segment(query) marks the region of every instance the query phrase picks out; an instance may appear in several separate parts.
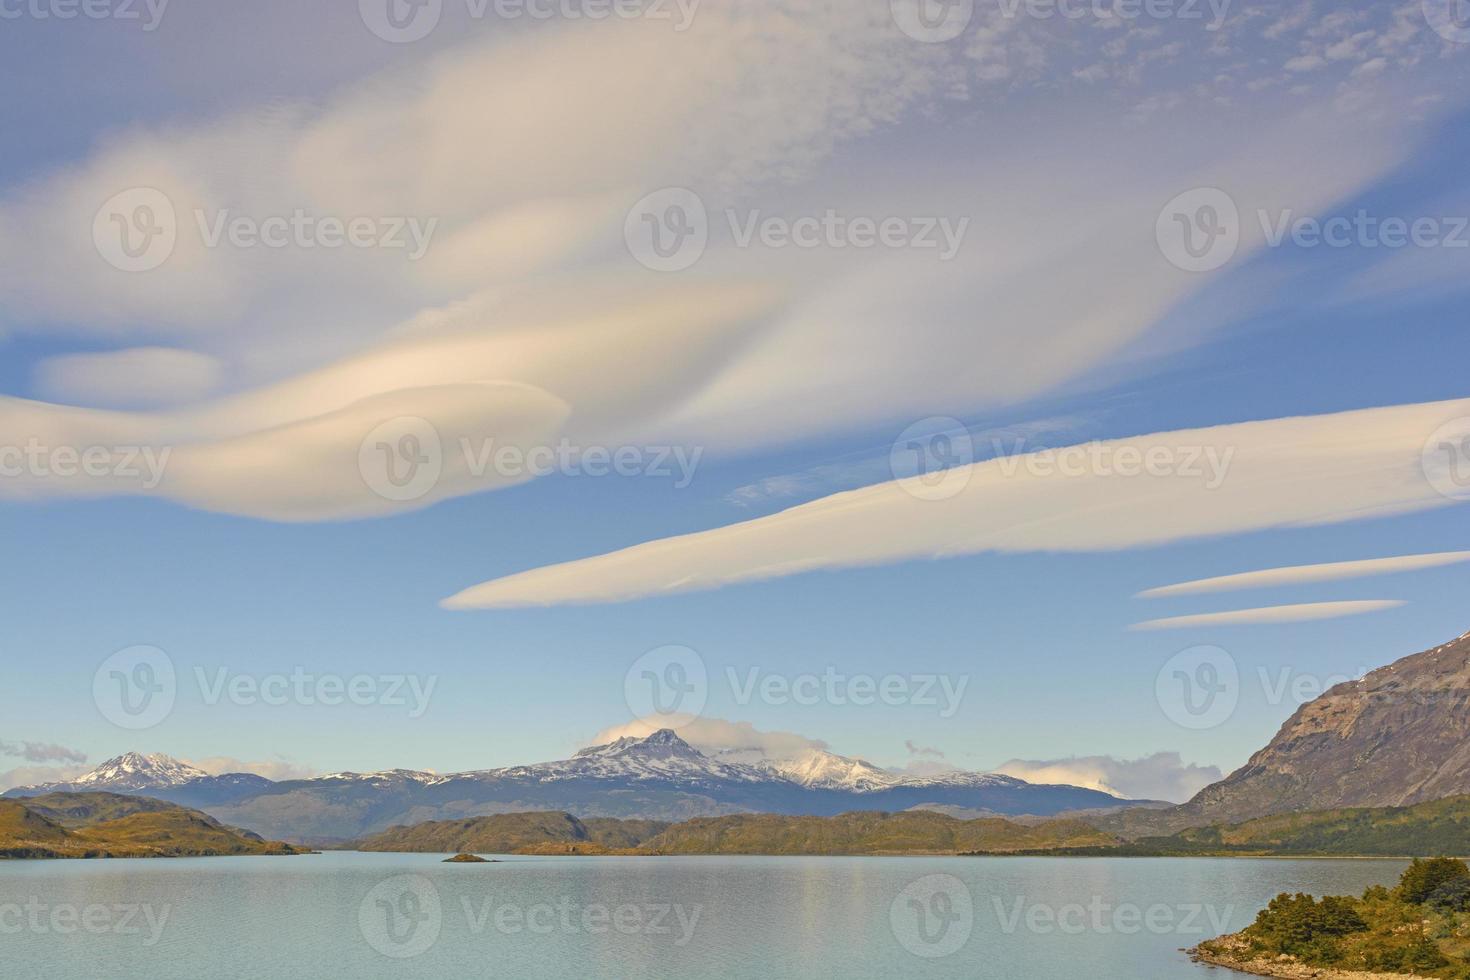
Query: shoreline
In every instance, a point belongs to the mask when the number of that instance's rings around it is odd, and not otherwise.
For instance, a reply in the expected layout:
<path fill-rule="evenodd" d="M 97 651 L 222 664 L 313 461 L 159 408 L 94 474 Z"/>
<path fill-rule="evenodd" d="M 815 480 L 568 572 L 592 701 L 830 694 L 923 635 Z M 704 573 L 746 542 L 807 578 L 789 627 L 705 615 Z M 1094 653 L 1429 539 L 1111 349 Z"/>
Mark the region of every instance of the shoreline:
<path fill-rule="evenodd" d="M 1418 975 L 1341 970 L 1304 964 L 1293 958 L 1248 958 L 1232 955 L 1224 950 L 1210 950 L 1206 946 L 1223 946 L 1241 948 L 1245 945 L 1235 935 L 1227 935 L 1196 946 L 1185 951 L 1192 961 L 1251 975 L 1278 978 L 1282 980 L 1428 980 Z"/>

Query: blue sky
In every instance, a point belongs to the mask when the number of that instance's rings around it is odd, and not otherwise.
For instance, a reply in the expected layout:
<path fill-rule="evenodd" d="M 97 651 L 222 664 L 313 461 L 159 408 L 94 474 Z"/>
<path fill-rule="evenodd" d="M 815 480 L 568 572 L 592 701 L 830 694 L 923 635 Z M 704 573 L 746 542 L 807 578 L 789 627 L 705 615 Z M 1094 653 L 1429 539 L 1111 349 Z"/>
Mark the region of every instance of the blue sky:
<path fill-rule="evenodd" d="M 47 79 L 0 110 L 0 445 L 170 447 L 168 477 L 155 487 L 24 474 L 0 481 L 4 653 L 13 679 L 0 694 L 10 784 L 134 749 L 268 772 L 483 768 L 560 756 L 632 721 L 624 675 L 645 652 L 674 643 L 697 651 L 711 677 L 704 715 L 813 739 L 884 765 L 1024 766 L 1141 794 L 1174 793 L 1242 763 L 1296 707 L 1270 690 L 1283 678 L 1349 676 L 1464 633 L 1470 565 L 1148 600 L 1140 590 L 1237 572 L 1467 550 L 1465 511 L 1421 467 L 1421 448 L 1438 425 L 1466 423 L 1470 247 L 1457 217 L 1469 215 L 1464 44 L 1435 34 L 1419 5 L 1233 5 L 1219 30 L 1176 19 L 1056 22 L 980 5 L 960 38 L 937 44 L 903 36 L 885 10 L 772 2 L 729 10 L 707 2 L 685 33 L 656 22 L 494 21 L 454 4 L 424 40 L 399 45 L 376 38 L 352 5 L 168 6 L 153 32 L 123 21 L 12 20 L 0 34 L 0 55 L 17 78 Z M 375 426 L 406 415 L 505 443 L 699 450 L 695 477 L 550 475 L 518 484 L 453 471 L 409 502 L 372 493 L 358 450 Z M 1142 437 L 1154 445 L 1214 444 L 1237 454 L 1217 491 L 1187 480 L 1085 476 L 1020 485 L 983 467 L 987 456 Z M 260 218 L 292 212 L 437 222 L 421 261 L 393 252 L 200 245 L 190 212 Z M 726 670 L 792 677 L 825 672 L 966 678 L 965 698 L 948 718 L 931 705 L 737 703 Z M 262 678 L 299 668 L 315 675 L 438 678 L 423 714 L 393 705 L 207 704 L 193 672 Z M 891 481 L 890 450 L 900 433 L 929 416 L 961 420 L 982 462 L 954 500 L 928 501 L 879 485 L 850 519 L 841 492 Z M 741 246 L 734 225 L 833 212 L 921 228 L 928 217 L 966 223 L 953 261 L 919 248 Z M 163 649 L 180 673 L 173 711 L 142 732 L 117 727 L 92 695 L 99 664 L 135 644 Z M 178 215 L 178 244 L 159 268 L 125 273 L 94 240 L 93 214 L 139 187 L 161 190 Z M 1172 721 L 1155 684 L 1171 656 L 1200 644 L 1223 648 L 1239 669 L 1238 706 L 1225 722 L 1198 730 Z M 635 201 L 688 188 L 706 211 L 710 245 L 690 268 L 664 273 L 640 264 Z M 1187 272 L 1154 219 L 1200 187 L 1226 191 L 1240 244 L 1219 268 Z M 1357 231 L 1346 247 L 1269 240 L 1258 216 L 1434 220 L 1438 239 L 1395 249 Z M 1137 632 L 1142 621 L 1280 605 L 1401 600 L 1371 614 Z M 807 503 L 775 529 L 726 530 Z M 485 582 L 472 610 L 440 604 Z M 1305 434 L 1281 420 L 1322 415 Z"/>

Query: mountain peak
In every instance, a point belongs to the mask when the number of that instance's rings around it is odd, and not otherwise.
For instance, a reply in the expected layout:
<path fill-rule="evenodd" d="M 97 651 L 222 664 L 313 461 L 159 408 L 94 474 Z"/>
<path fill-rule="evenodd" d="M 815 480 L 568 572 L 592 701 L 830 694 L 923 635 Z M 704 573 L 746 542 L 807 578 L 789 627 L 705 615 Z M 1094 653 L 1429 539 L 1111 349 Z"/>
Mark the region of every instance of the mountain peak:
<path fill-rule="evenodd" d="M 612 742 L 585 748 L 577 752 L 573 758 L 583 758 L 632 754 L 643 756 L 655 755 L 662 757 L 678 756 L 688 758 L 704 758 L 702 754 L 671 729 L 661 729 L 645 737 L 623 736 Z"/>
<path fill-rule="evenodd" d="M 175 785 L 209 775 L 202 770 L 161 753 L 146 754 L 135 752 L 129 752 L 104 762 L 90 772 L 76 779 L 74 785 L 89 786 L 122 787 L 139 789 Z"/>

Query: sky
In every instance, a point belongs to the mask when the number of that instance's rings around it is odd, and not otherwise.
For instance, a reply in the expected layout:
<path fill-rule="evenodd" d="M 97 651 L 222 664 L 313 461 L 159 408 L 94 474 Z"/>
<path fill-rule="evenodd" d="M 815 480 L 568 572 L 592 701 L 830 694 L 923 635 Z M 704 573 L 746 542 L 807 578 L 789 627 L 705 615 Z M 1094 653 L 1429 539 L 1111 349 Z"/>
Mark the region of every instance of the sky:
<path fill-rule="evenodd" d="M 1463 376 L 1470 343 L 1469 19 L 1451 3 L 1047 3 L 1036 0 L 546 2 L 98 3 L 0 2 L 0 59 L 23 93 L 0 108 L 0 414 L 1 648 L 13 682 L 0 689 L 0 787 L 63 777 L 130 749 L 279 777 L 398 768 L 459 772 L 562 757 L 599 739 L 673 725 L 702 748 L 796 754 L 817 747 L 916 773 L 954 766 L 1177 800 L 1244 763 L 1302 702 L 1328 686 L 1470 630 L 1470 393 Z"/>

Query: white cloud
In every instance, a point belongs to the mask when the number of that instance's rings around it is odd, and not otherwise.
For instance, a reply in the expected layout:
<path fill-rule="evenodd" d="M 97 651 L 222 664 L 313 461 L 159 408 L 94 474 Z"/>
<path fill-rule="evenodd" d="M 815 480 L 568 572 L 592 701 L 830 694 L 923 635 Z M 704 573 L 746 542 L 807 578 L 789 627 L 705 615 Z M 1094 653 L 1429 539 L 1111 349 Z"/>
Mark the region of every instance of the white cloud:
<path fill-rule="evenodd" d="M 92 768 L 86 765 L 69 765 L 67 766 L 30 766 L 14 768 L 6 771 L 0 771 L 0 793 L 19 786 L 28 786 L 46 783 L 69 781 L 86 774 Z"/>
<path fill-rule="evenodd" d="M 1160 752 L 1139 759 L 1123 760 L 1108 756 L 1077 757 L 1046 761 L 1010 760 L 995 771 L 1034 783 L 1066 784 L 1094 789 L 1130 799 L 1149 799 L 1180 803 L 1192 798 L 1199 790 L 1222 777 L 1219 767 L 1184 763 L 1178 752 Z"/>
<path fill-rule="evenodd" d="M 1274 606 L 1158 619 L 1135 624 L 1130 628 L 1136 631 L 1149 631 L 1217 626 L 1290 623 L 1333 619 L 1372 613 L 1405 606 L 1403 600 L 1358 600 Z"/>
<path fill-rule="evenodd" d="M 223 366 L 218 359 L 203 353 L 175 348 L 145 347 L 90 354 L 74 354 L 48 358 L 38 365 L 35 374 L 36 386 L 41 394 L 52 400 L 77 404 L 121 408 L 158 407 L 197 401 L 213 393 L 221 382 Z"/>
<path fill-rule="evenodd" d="M 219 775 L 233 773 L 251 773 L 276 781 L 310 778 L 321 774 L 321 770 L 280 759 L 257 761 L 247 761 L 229 757 L 209 757 L 184 761 L 212 775 Z"/>
<path fill-rule="evenodd" d="M 1138 593 L 1138 598 L 1160 598 L 1174 596 L 1262 588 L 1278 587 L 1409 572 L 1455 564 L 1470 562 L 1470 550 L 1296 566 L 1261 570 L 1203 579 L 1155 588 Z"/>
<path fill-rule="evenodd" d="M 1135 437 L 1085 446 L 1073 460 L 1142 458 L 1161 453 L 1178 465 L 1144 474 L 1084 466 L 1068 474 L 1055 454 L 1036 453 L 984 462 L 951 473 L 959 491 L 947 500 L 920 499 L 922 488 L 907 481 L 893 481 L 830 496 L 752 521 L 642 544 L 613 553 L 517 573 L 466 590 L 443 603 L 448 609 L 501 608 L 618 601 L 708 589 L 802 573 L 989 552 L 1105 551 L 1295 525 L 1339 523 L 1450 505 L 1426 477 L 1422 452 L 1427 437 L 1448 420 L 1470 416 L 1470 401 L 1423 404 L 1239 424 Z M 1208 459 L 1216 460 L 1217 478 L 1206 475 Z M 1186 477 L 1192 459 L 1201 472 Z"/>
<path fill-rule="evenodd" d="M 1165 263 L 1153 237 L 1161 204 L 1190 186 L 1227 186 L 1243 209 L 1307 213 L 1340 199 L 1401 161 L 1421 123 L 1391 111 L 1345 116 L 1314 100 L 1264 100 L 1255 113 L 1200 106 L 1193 116 L 1076 133 L 1088 106 L 1054 97 L 982 115 L 974 127 L 974 159 L 922 152 L 927 138 L 951 140 L 943 108 L 994 69 L 1035 79 L 1052 56 L 1079 45 L 1091 65 L 1104 33 L 1017 20 L 978 25 L 964 45 L 918 45 L 896 31 L 883 4 L 767 2 L 703 10 L 686 34 L 655 24 L 561 25 L 469 43 L 350 86 L 323 103 L 264 107 L 198 123 L 128 130 L 99 144 L 89 157 L 0 194 L 0 316 L 9 328 L 92 331 L 131 346 L 139 333 L 214 358 L 239 394 L 217 398 L 205 361 L 100 391 L 112 406 L 155 392 L 183 406 L 155 412 L 94 410 L 0 397 L 0 443 L 169 448 L 168 474 L 155 487 L 101 478 L 4 480 L 0 495 L 18 497 L 149 493 L 196 507 L 280 521 L 380 516 L 517 482 L 449 472 L 430 494 L 390 502 L 366 490 L 356 460 L 362 438 L 390 413 L 445 422 L 444 440 L 492 437 L 515 446 L 566 437 L 580 445 L 680 444 L 735 454 L 942 413 L 963 414 L 1034 398 L 1111 363 L 1207 281 Z M 682 277 L 648 274 L 628 257 L 621 238 L 626 207 L 651 190 L 677 184 L 699 188 L 719 225 L 726 207 L 791 218 L 828 212 L 968 218 L 965 246 L 950 264 L 925 253 L 863 250 L 770 253 L 716 240 L 699 266 Z M 418 263 L 384 250 L 207 247 L 195 214 L 270 217 L 300 209 L 344 219 L 410 217 L 439 223 L 430 249 Z M 92 237 L 99 204 L 133 185 L 165 191 L 179 217 L 178 244 L 166 264 L 148 273 L 125 273 L 102 262 Z M 72 401 L 137 351 L 110 362 L 62 360 L 41 368 L 48 397 Z M 908 162 L 898 166 L 883 131 L 902 122 Z M 1261 233 L 1247 221 L 1239 260 L 1261 248 Z M 1077 82 L 1101 110 L 1117 93 Z M 1167 141 L 1170 153 L 1137 154 L 1144 136 Z M 1380 108 L 1401 103 L 1387 81 L 1374 91 Z M 1068 43 L 1044 48 L 1036 32 L 1065 31 Z M 840 168 L 823 169 L 838 148 L 850 151 Z M 1351 141 L 1354 154 L 1321 153 Z"/>

